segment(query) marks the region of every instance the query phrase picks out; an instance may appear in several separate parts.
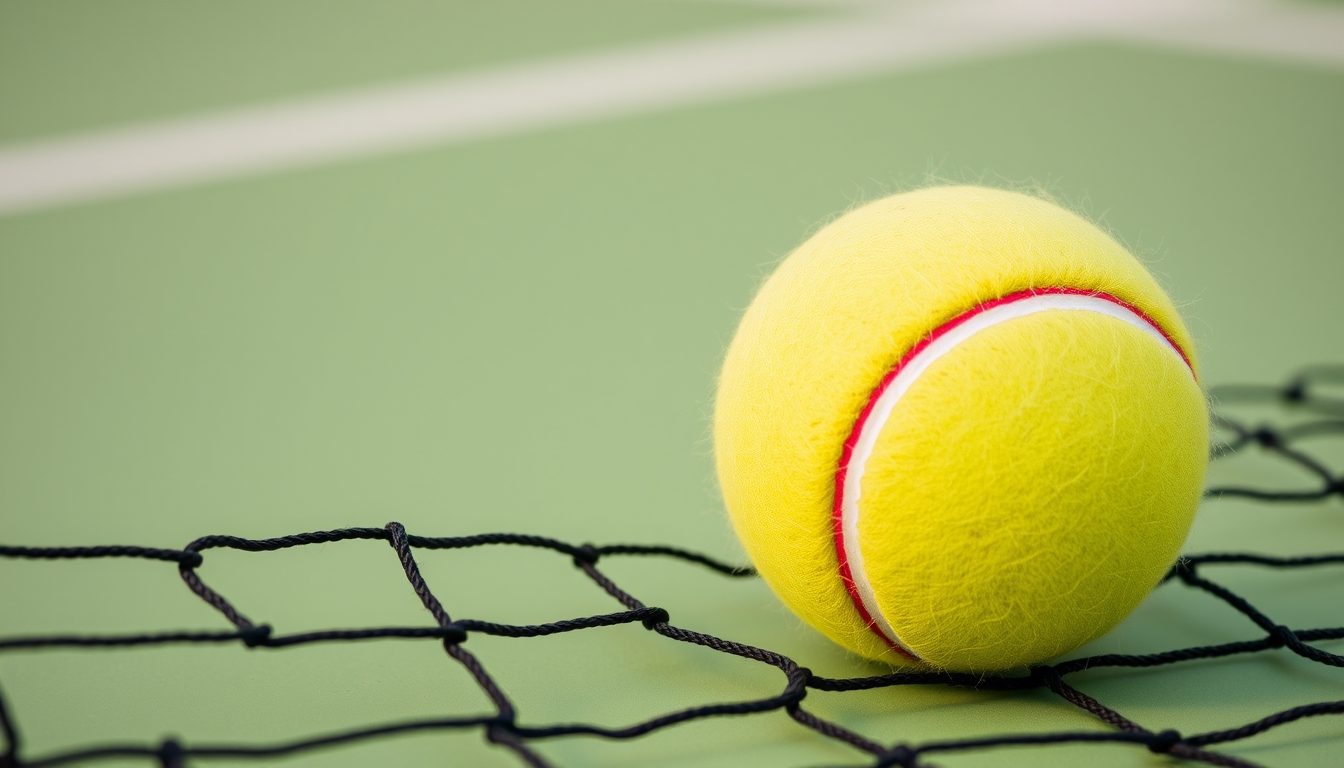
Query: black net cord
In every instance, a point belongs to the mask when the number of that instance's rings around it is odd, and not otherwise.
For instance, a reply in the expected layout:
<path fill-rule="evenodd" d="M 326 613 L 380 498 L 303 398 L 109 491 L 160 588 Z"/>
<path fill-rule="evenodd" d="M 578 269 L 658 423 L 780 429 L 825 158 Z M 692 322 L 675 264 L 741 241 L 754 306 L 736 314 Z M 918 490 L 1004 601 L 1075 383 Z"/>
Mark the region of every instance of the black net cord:
<path fill-rule="evenodd" d="M 395 522 L 379 527 L 336 529 L 265 539 L 205 536 L 178 550 L 132 546 L 54 547 L 0 546 L 0 557 L 51 560 L 121 557 L 175 563 L 189 590 L 220 612 L 234 628 L 127 634 L 56 635 L 0 637 L 0 652 L 41 648 L 237 643 L 249 648 L 276 650 L 323 642 L 433 639 L 470 675 L 494 709 L 486 714 L 436 717 L 369 726 L 273 744 L 211 744 L 166 740 L 158 744 L 97 744 L 57 753 L 29 757 L 24 751 L 15 709 L 0 690 L 0 768 L 68 765 L 122 757 L 175 768 L 214 758 L 273 758 L 410 733 L 472 729 L 534 768 L 552 765 L 534 744 L 549 739 L 585 736 L 627 740 L 693 720 L 779 712 L 821 736 L 849 745 L 872 766 L 929 767 L 928 757 L 944 753 L 1058 744 L 1120 743 L 1191 762 L 1236 768 L 1254 768 L 1255 762 L 1208 749 L 1310 717 L 1344 714 L 1344 701 L 1311 702 L 1267 715 L 1251 723 L 1199 734 L 1144 727 L 1065 681 L 1066 677 L 1098 667 L 1146 668 L 1235 655 L 1281 651 L 1327 666 L 1341 667 L 1344 658 L 1312 644 L 1344 638 L 1344 627 L 1289 628 L 1206 575 L 1205 569 L 1228 567 L 1294 569 L 1344 566 L 1344 552 L 1284 558 L 1250 553 L 1212 553 L 1182 557 L 1164 580 L 1197 590 L 1234 608 L 1262 633 L 1260 637 L 1144 655 L 1105 654 L 1038 666 L 1021 673 L 989 676 L 932 671 L 915 671 L 846 679 L 818 677 L 786 655 L 676 626 L 665 608 L 646 606 L 598 569 L 599 562 L 612 557 L 666 557 L 706 568 L 730 578 L 751 577 L 755 571 L 685 549 L 659 545 L 577 545 L 541 536 L 502 533 L 457 537 L 417 537 Z M 462 646 L 471 634 L 533 638 L 635 622 L 663 637 L 756 661 L 777 668 L 784 678 L 777 694 L 760 699 L 695 706 L 622 727 L 577 723 L 533 725 L 520 722 L 517 709 L 479 659 Z M 413 591 L 435 621 L 432 626 L 338 629 L 283 635 L 274 633 L 270 624 L 254 622 L 199 577 L 206 550 L 217 548 L 259 552 L 352 540 L 383 540 L 392 547 Z M 803 706 L 809 690 L 841 692 L 910 685 L 941 685 L 987 690 L 1045 689 L 1098 719 L 1099 730 L 1010 734 L 929 742 L 885 744 L 811 713 Z M 471 619 L 453 619 L 421 574 L 413 550 L 447 550 L 500 545 L 539 548 L 565 556 L 624 610 L 537 625 L 511 625 Z M 1344 436 L 1344 398 L 1326 396 L 1321 389 L 1344 383 L 1344 366 L 1317 366 L 1278 387 L 1248 386 L 1214 388 L 1210 395 L 1224 407 L 1244 402 L 1280 403 L 1309 418 L 1288 426 L 1250 425 L 1219 414 L 1215 423 L 1230 438 L 1212 448 L 1213 459 L 1253 446 L 1302 469 L 1316 484 L 1303 489 L 1210 488 L 1207 497 L 1238 496 L 1282 504 L 1344 495 L 1344 480 L 1297 444 L 1310 439 Z"/>
<path fill-rule="evenodd" d="M 4 750 L 0 754 L 0 765 L 9 766 L 19 765 L 19 754 L 21 743 L 19 735 L 9 711 L 2 692 L 0 692 L 0 735 L 4 740 Z"/>

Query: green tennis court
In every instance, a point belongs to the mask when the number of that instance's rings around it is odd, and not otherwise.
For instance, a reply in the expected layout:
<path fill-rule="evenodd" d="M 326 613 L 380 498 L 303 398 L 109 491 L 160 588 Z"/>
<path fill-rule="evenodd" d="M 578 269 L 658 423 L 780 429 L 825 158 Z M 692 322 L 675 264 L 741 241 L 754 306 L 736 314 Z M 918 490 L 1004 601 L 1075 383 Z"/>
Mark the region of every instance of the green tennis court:
<path fill-rule="evenodd" d="M 1009 23 L 908 5 L 630 0 L 202 4 L 1 1 L 0 21 L 0 544 L 37 547 L 127 544 L 174 549 L 210 533 L 259 538 L 396 521 L 422 537 L 522 532 L 571 542 L 665 544 L 744 562 L 716 491 L 709 425 L 716 371 L 742 311 L 774 264 L 830 218 L 861 201 L 934 182 L 969 182 L 1040 191 L 1098 222 L 1145 260 L 1177 300 L 1198 340 L 1205 382 L 1280 384 L 1306 365 L 1344 361 L 1344 6 L 1303 1 L 1238 10 L 1068 25 L 1038 11 L 1030 33 L 1005 37 Z M 29 759 L 103 743 L 275 743 L 408 719 L 478 715 L 490 705 L 469 675 L 432 640 L 389 639 L 269 650 L 229 644 L 0 652 L 0 687 Z M 636 623 L 533 638 L 472 635 L 467 644 L 531 725 L 580 722 L 622 727 L 682 708 L 776 696 L 783 680 L 772 667 L 659 637 Z M 209 550 L 199 574 L 255 621 L 286 634 L 338 628 L 433 625 L 385 541 L 349 541 L 262 553 Z M 0 637 L 231 629 L 223 617 L 186 589 L 173 564 L 134 559 L 0 560 Z M 1301 704 L 1344 699 L 1341 671 L 1280 650 L 1143 670 L 1102 669 L 1071 676 L 1070 683 L 1146 727 L 1192 733 L 1235 727 Z M 792 616 L 757 579 L 732 579 L 671 559 L 610 557 L 602 572 L 681 627 L 782 652 L 822 676 L 857 677 L 889 671 L 850 656 Z M 1044 731 L 1107 731 L 1096 718 L 1048 693 L 907 686 L 807 696 L 809 710 L 886 745 Z M 871 764 L 866 755 L 774 713 L 688 722 L 638 739 L 556 738 L 532 746 L 560 766 L 798 766 Z M 621 609 L 563 556 L 527 548 L 416 551 L 426 579 L 453 618 L 535 625 Z M 259 149 L 309 105 L 354 93 L 375 118 L 381 92 L 415 82 L 442 83 L 497 111 L 464 129 L 333 140 L 323 148 Z M 1204 504 L 1186 550 L 1298 555 L 1344 551 L 1344 497 L 1284 506 L 1227 498 Z M 1114 632 L 1076 654 L 1147 653 L 1262 637 L 1255 625 L 1204 593 L 1168 583 Z M 284 765 L 513 766 L 519 759 L 471 730 L 419 732 L 287 757 Z M 1206 571 L 1290 628 L 1344 625 L 1339 566 L 1283 572 L 1228 567 Z M 920 57 L 799 49 L 824 75 L 763 64 L 772 38 L 807 41 L 808 30 L 865 29 L 864 13 L 919 32 Z M 1339 716 L 1298 721 L 1220 750 L 1269 766 L 1336 766 L 1344 741 Z M 1129 744 L 1075 744 L 929 755 L 932 765 L 1156 766 L 1173 761 Z M 1212 466 L 1209 484 L 1310 487 L 1311 477 L 1251 447 Z M 532 77 L 557 104 L 544 114 L 490 100 Z M 742 41 L 742 63 L 701 77 L 677 62 L 724 56 Z M 1302 444 L 1339 474 L 1344 452 L 1337 437 Z M 666 95 L 615 108 L 593 95 L 625 89 Z M 212 166 L 183 145 L 243 158 Z M 142 154 L 127 167 L 115 151 L 138 140 Z M 1252 423 L 1295 415 L 1242 409 Z"/>

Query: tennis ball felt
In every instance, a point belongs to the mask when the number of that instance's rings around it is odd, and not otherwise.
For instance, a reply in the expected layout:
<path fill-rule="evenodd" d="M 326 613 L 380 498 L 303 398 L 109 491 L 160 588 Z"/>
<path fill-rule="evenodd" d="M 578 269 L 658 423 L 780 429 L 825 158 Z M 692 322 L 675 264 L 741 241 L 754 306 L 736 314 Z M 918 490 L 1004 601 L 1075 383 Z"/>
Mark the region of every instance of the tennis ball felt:
<path fill-rule="evenodd" d="M 1207 460 L 1208 418 L 1189 335 L 1170 299 L 1138 261 L 1097 227 L 1052 203 L 1018 193 L 973 187 L 939 187 L 887 197 L 847 213 L 814 235 L 779 265 L 746 311 L 724 362 L 715 404 L 714 439 L 719 480 L 734 527 L 762 576 L 793 612 L 841 645 L 871 659 L 968 671 L 1009 670 L 1059 656 L 1110 630 L 1142 601 L 1174 561 L 1193 521 Z"/>

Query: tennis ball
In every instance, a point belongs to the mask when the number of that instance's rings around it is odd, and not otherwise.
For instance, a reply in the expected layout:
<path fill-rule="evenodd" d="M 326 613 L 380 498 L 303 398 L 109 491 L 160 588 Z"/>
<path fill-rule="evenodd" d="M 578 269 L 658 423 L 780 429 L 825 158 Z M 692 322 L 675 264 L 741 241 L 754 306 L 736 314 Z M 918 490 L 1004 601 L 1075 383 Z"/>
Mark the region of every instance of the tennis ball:
<path fill-rule="evenodd" d="M 713 432 L 719 481 L 734 528 L 764 579 L 794 612 L 837 643 L 870 659 L 964 671 L 1012 670 L 1061 655 L 1110 630 L 1143 600 L 1178 556 L 1200 499 L 1207 454 L 1208 417 L 1188 332 L 1171 301 L 1139 261 L 1097 227 L 1052 203 L 1014 192 L 972 187 L 937 187 L 888 197 L 851 211 L 819 231 L 779 265 L 748 308 L 726 355 L 717 390 Z"/>

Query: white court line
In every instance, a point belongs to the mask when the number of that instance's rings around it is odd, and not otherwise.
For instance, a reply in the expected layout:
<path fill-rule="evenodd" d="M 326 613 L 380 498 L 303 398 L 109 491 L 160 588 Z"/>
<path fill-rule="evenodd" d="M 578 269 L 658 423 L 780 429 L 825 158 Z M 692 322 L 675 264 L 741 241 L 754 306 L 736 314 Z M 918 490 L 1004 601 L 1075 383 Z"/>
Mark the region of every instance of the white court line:
<path fill-rule="evenodd" d="M 1344 11 L 1335 8 L 1298 6 L 1263 12 L 1247 12 L 1196 24 L 1161 26 L 1133 30 L 1130 39 L 1170 45 L 1177 48 L 1246 55 L 1333 67 L 1344 65 Z"/>
<path fill-rule="evenodd" d="M 1295 27 L 1279 29 L 1267 23 L 1283 12 L 1229 0 L 971 0 L 937 5 L 876 6 L 836 20 L 802 22 L 492 70 L 0 147 L 0 214 L 22 212 L 145 191 L 324 163 L 436 144 L 444 144 L 792 88 L 1072 39 L 1106 36 L 1344 63 L 1344 13 L 1317 11 L 1306 52 L 1296 47 Z"/>

